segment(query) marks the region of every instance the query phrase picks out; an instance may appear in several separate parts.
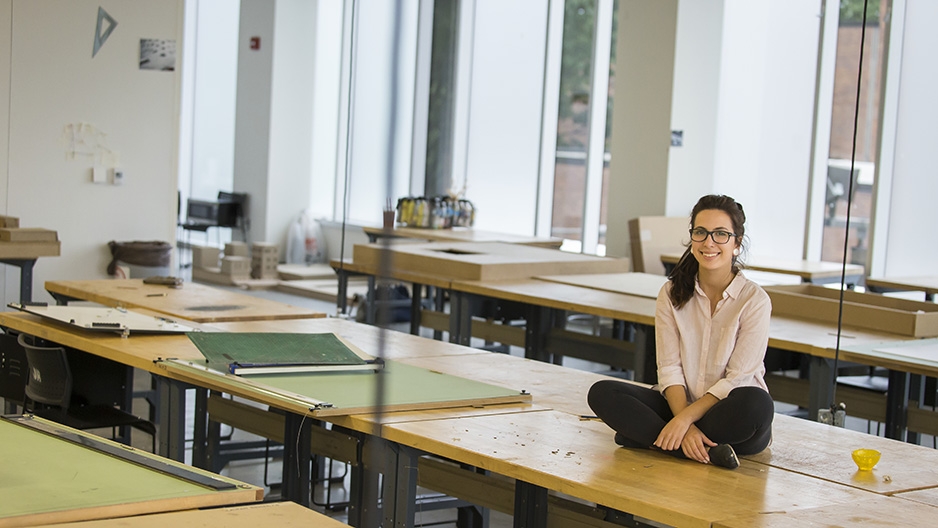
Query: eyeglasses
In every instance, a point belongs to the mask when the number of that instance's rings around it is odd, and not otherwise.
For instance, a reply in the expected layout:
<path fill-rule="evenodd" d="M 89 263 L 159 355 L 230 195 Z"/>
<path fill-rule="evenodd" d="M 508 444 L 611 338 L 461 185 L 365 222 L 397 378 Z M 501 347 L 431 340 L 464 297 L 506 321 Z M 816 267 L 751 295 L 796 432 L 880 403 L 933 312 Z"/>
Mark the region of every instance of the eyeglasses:
<path fill-rule="evenodd" d="M 721 230 L 709 231 L 701 227 L 699 227 L 689 230 L 689 232 L 692 240 L 696 242 L 704 242 L 709 235 L 712 239 L 715 244 L 725 244 L 729 241 L 731 237 L 736 237 L 736 234 Z"/>

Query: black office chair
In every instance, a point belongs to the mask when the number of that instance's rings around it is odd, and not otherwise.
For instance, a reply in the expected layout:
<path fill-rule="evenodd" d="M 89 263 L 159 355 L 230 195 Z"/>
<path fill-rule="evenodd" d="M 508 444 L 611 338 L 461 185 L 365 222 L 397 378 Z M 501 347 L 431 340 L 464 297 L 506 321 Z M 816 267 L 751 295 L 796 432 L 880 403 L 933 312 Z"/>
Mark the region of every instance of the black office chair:
<path fill-rule="evenodd" d="M 25 389 L 25 398 L 24 408 L 37 416 L 80 430 L 111 428 L 114 439 L 116 428 L 130 426 L 150 435 L 152 439 L 152 451 L 155 452 L 156 434 L 155 425 L 151 422 L 109 405 L 103 404 L 83 404 L 73 397 L 72 390 L 73 380 L 65 348 L 61 346 L 39 346 L 35 338 L 20 333 L 18 343 L 25 351 L 28 372 Z"/>
<path fill-rule="evenodd" d="M 27 376 L 27 369 L 25 351 L 17 344 L 17 335 L 8 331 L 0 335 L 0 398 L 3 398 L 5 404 L 2 412 L 9 413 L 16 413 L 16 407 L 23 407 L 25 399 L 25 388 Z"/>

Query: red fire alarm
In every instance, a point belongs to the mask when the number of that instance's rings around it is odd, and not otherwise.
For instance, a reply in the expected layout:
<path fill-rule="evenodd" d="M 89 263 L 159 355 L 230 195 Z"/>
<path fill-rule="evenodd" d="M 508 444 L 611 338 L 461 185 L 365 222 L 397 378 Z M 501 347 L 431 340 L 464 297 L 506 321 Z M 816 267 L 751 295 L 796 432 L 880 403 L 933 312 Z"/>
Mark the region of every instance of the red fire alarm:
<path fill-rule="evenodd" d="M 253 50 L 259 50 L 260 48 L 260 37 L 256 36 L 250 38 L 250 49 Z"/>

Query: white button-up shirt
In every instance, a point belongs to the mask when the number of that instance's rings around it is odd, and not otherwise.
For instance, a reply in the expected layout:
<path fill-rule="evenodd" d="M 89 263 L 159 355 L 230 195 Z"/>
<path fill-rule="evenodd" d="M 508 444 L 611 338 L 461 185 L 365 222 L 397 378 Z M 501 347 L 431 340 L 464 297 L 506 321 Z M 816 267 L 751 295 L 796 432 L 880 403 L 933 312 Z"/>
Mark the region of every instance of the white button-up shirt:
<path fill-rule="evenodd" d="M 668 386 L 679 385 L 686 387 L 690 404 L 709 392 L 719 399 L 724 399 L 735 387 L 756 386 L 768 390 L 764 380 L 764 358 L 767 346 L 772 302 L 766 292 L 739 272 L 725 290 L 712 315 L 708 298 L 697 282 L 694 295 L 679 311 L 674 308 L 668 295 L 671 284 L 670 280 L 662 287 L 657 298 L 655 322 L 658 388 L 663 393 Z"/>

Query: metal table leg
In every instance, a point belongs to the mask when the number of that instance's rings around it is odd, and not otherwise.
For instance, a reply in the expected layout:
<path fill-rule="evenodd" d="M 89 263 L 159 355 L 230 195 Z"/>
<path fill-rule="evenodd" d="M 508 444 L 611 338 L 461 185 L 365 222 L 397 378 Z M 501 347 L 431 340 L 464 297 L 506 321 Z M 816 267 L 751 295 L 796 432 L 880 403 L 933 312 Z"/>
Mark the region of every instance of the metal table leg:
<path fill-rule="evenodd" d="M 547 527 L 548 494 L 547 489 L 523 481 L 517 480 L 515 484 L 514 528 L 524 528 Z"/>
<path fill-rule="evenodd" d="M 284 428 L 283 482 L 281 494 L 283 499 L 292 501 L 306 507 L 310 505 L 311 459 L 310 447 L 311 441 L 311 426 L 314 421 L 293 413 L 286 413 Z"/>
<path fill-rule="evenodd" d="M 159 396 L 158 454 L 176 461 L 184 462 L 185 456 L 185 430 L 186 390 L 189 386 L 184 383 L 161 376 L 156 376 L 157 389 Z"/>

